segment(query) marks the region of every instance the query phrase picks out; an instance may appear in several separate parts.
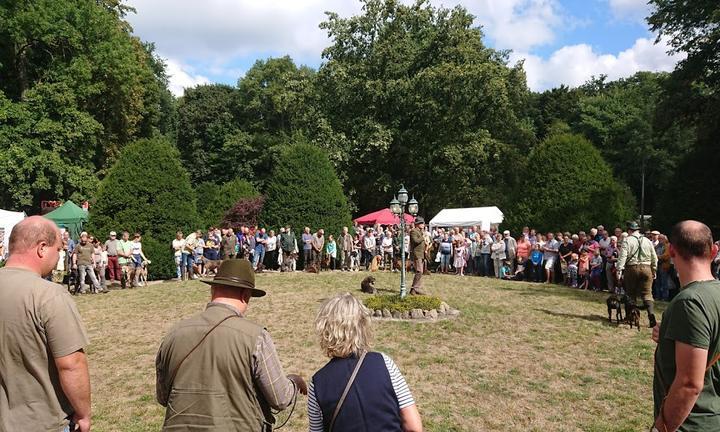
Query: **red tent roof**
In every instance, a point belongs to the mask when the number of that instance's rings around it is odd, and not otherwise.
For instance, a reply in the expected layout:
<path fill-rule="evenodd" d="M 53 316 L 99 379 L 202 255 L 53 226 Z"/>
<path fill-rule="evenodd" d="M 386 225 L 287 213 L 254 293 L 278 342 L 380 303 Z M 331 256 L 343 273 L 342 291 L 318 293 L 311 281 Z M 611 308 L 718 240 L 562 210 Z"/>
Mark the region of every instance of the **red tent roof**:
<path fill-rule="evenodd" d="M 398 216 L 394 215 L 388 208 L 385 208 L 357 218 L 354 221 L 362 225 L 372 225 L 376 224 L 385 225 L 399 224 L 400 220 Z M 406 223 L 410 223 L 414 221 L 414 217 L 406 213 L 404 215 Z"/>

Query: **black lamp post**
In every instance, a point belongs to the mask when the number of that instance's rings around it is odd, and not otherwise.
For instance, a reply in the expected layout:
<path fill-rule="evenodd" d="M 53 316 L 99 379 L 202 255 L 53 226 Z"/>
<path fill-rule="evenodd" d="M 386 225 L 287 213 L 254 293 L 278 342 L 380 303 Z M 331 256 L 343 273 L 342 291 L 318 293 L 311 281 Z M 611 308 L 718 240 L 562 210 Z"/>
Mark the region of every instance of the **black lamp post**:
<path fill-rule="evenodd" d="M 403 299 L 406 295 L 406 276 L 405 267 L 406 253 L 404 244 L 405 242 L 405 230 L 406 224 L 404 214 L 406 211 L 413 216 L 416 216 L 418 212 L 418 203 L 414 197 L 408 202 L 408 193 L 402 184 L 401 189 L 398 191 L 397 196 L 391 200 L 389 208 L 392 213 L 400 217 L 400 235 L 401 257 L 401 273 L 400 294 Z"/>

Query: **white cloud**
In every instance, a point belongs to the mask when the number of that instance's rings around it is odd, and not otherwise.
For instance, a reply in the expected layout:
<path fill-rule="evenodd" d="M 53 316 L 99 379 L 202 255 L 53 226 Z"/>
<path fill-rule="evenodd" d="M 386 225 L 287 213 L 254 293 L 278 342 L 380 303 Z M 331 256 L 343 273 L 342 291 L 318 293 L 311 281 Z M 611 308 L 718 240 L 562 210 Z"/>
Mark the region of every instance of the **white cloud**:
<path fill-rule="evenodd" d="M 320 54 L 327 42 L 326 32 L 317 26 L 326 19 L 324 12 L 328 10 L 336 11 L 345 16 L 359 12 L 360 3 L 353 0 L 280 0 L 268 1 L 246 0 L 207 0 L 201 1 L 179 0 L 128 0 L 129 4 L 137 9 L 137 14 L 129 14 L 127 18 L 140 38 L 155 42 L 159 50 L 171 57 L 186 60 L 210 61 L 219 64 L 227 62 L 235 57 L 261 53 L 269 55 L 280 55 L 289 54 L 295 58 L 320 58 Z"/>
<path fill-rule="evenodd" d="M 608 0 L 608 2 L 614 17 L 618 19 L 624 19 L 633 21 L 642 20 L 650 13 L 651 8 L 647 1 L 648 0 Z"/>
<path fill-rule="evenodd" d="M 653 39 L 641 38 L 636 40 L 632 47 L 616 55 L 596 53 L 591 46 L 584 44 L 565 46 L 556 51 L 546 60 L 532 54 L 522 53 L 512 53 L 511 61 L 525 60 L 524 66 L 527 74 L 528 84 L 531 89 L 538 91 L 543 90 L 564 84 L 573 87 L 581 85 L 593 76 L 607 75 L 610 80 L 627 77 L 639 71 L 669 71 L 673 70 L 677 62 L 682 59 L 682 55 L 667 56 L 668 46 L 666 42 L 662 41 L 656 45 Z"/>
<path fill-rule="evenodd" d="M 195 74 L 193 69 L 177 61 L 170 59 L 166 59 L 166 72 L 169 78 L 169 88 L 172 94 L 176 96 L 183 96 L 185 88 L 190 88 L 202 84 L 207 84 L 211 82 L 207 77 L 197 74 Z"/>

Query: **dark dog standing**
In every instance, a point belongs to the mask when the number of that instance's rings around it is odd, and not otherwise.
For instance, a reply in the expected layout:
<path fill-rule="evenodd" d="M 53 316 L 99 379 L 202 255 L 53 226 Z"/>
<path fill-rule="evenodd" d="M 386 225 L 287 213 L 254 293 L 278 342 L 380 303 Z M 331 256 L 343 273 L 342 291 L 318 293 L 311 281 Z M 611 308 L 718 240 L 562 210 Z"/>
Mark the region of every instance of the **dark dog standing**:
<path fill-rule="evenodd" d="M 617 324 L 619 325 L 623 318 L 622 313 L 622 304 L 620 300 L 617 296 L 613 294 L 607 298 L 606 303 L 607 303 L 608 319 L 612 323 L 612 314 L 613 310 L 615 311 Z"/>

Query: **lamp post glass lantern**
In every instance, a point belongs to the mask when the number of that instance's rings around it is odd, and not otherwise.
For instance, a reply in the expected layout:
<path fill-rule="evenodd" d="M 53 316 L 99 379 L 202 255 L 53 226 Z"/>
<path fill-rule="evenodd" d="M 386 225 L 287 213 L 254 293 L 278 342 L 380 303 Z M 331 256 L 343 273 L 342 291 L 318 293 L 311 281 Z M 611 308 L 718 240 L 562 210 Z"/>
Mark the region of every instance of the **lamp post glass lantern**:
<path fill-rule="evenodd" d="M 401 257 L 401 270 L 400 293 L 402 299 L 406 296 L 406 268 L 405 263 L 406 259 L 405 242 L 405 231 L 406 223 L 404 215 L 406 211 L 413 216 L 418 215 L 418 203 L 414 197 L 408 202 L 408 193 L 402 184 L 401 188 L 391 202 L 389 207 L 391 212 L 395 215 L 399 216 L 400 220 L 400 235 Z"/>

